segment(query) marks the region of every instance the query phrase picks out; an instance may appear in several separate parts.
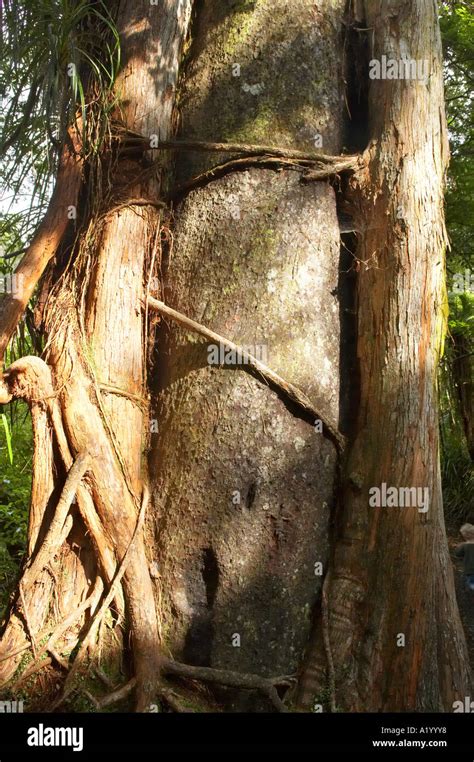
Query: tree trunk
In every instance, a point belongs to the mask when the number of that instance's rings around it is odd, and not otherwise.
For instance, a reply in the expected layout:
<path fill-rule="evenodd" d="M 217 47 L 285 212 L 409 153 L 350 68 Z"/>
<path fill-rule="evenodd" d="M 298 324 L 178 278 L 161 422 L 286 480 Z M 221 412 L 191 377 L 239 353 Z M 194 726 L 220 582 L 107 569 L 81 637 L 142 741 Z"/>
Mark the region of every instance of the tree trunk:
<path fill-rule="evenodd" d="M 159 625 L 142 532 L 135 533 L 142 501 L 146 500 L 147 477 L 142 455 L 148 421 L 145 357 L 145 313 L 141 305 L 146 293 L 146 277 L 156 258 L 156 242 L 161 225 L 156 207 L 159 190 L 159 168 L 150 168 L 150 157 L 140 155 L 116 160 L 109 170 L 110 192 L 103 192 L 91 170 L 88 185 L 90 219 L 83 214 L 83 230 L 74 253 L 74 266 L 67 268 L 49 294 L 42 317 L 48 344 L 40 370 L 50 382 L 49 394 L 39 394 L 24 386 L 25 369 L 17 363 L 8 378 L 8 392 L 14 396 L 26 396 L 34 410 L 39 398 L 49 400 L 48 423 L 53 430 L 61 469 L 57 469 L 56 482 L 81 453 L 90 456 L 87 481 L 76 489 L 81 516 L 94 545 L 104 583 L 110 584 L 125 561 L 124 590 L 127 607 L 127 622 L 131 635 L 139 708 L 145 710 L 154 694 L 159 670 Z M 170 135 L 173 116 L 173 92 L 190 15 L 190 3 L 170 2 L 161 10 L 149 4 L 122 3 L 118 18 L 124 64 L 117 86 L 122 105 L 120 116 L 128 130 L 158 133 L 163 139 Z M 26 619 L 28 605 L 21 601 L 14 607 L 2 639 L 2 655 L 19 650 L 12 647 L 19 629 L 18 616 Z M 31 533 L 49 522 L 33 490 Z M 1 677 L 4 682 L 12 676 L 20 656 L 1 662 Z M 53 632 L 60 624 L 46 605 L 42 612 Z M 115 595 L 120 624 L 121 594 L 118 588 Z M 34 584 L 25 593 L 37 602 Z M 59 550 L 65 536 L 50 551 Z M 40 624 L 34 620 L 30 626 L 37 630 Z M 41 443 L 37 437 L 35 444 L 37 454 Z M 101 170 L 107 170 L 107 155 Z"/>
<path fill-rule="evenodd" d="M 334 499 L 337 459 L 336 447 L 298 409 L 232 356 L 223 366 L 209 364 L 211 345 L 174 324 L 168 324 L 160 355 L 159 433 L 152 457 L 163 625 L 170 651 L 193 663 L 267 675 L 297 671 L 328 557 L 328 526 Z M 337 428 L 339 416 L 339 233 L 334 189 L 326 182 L 302 185 L 300 172 L 282 167 L 275 171 L 248 167 L 192 190 L 176 208 L 173 250 L 164 273 L 166 303 L 232 341 L 266 354 L 266 365 L 302 390 Z M 194 27 L 193 44 L 179 95 L 184 139 L 249 143 L 272 142 L 274 146 L 313 151 L 316 134 L 323 132 L 325 153 L 340 153 L 342 138 L 340 70 L 337 60 L 342 4 L 326 4 L 320 18 L 307 0 L 234 4 L 230 1 L 205 3 Z M 175 181 L 178 187 L 229 157 L 179 152 Z M 239 708 L 254 707 L 250 699 Z"/>
<path fill-rule="evenodd" d="M 340 535 L 335 548 L 329 592 L 330 610 L 330 642 L 336 671 L 337 705 L 349 711 L 429 710 L 450 712 L 454 700 L 470 694 L 470 677 L 465 640 L 459 618 L 445 533 L 439 470 L 436 371 L 443 334 L 444 266 L 445 236 L 442 201 L 443 181 L 448 154 L 443 102 L 441 46 L 434 3 L 420 0 L 409 3 L 372 0 L 366 3 L 371 59 L 407 57 L 428 63 L 428 81 L 372 79 L 369 87 L 370 144 L 368 172 L 359 191 L 360 220 L 370 219 L 372 223 L 357 251 L 361 264 L 358 281 L 358 352 L 361 386 L 356 434 L 347 460 L 342 507 L 339 519 Z M 369 490 L 384 483 L 398 487 L 427 487 L 430 509 L 422 514 L 417 507 L 369 507 Z M 314 652 L 309 676 L 302 692 L 303 704 L 310 705 L 313 681 L 318 687 L 324 667 Z"/>

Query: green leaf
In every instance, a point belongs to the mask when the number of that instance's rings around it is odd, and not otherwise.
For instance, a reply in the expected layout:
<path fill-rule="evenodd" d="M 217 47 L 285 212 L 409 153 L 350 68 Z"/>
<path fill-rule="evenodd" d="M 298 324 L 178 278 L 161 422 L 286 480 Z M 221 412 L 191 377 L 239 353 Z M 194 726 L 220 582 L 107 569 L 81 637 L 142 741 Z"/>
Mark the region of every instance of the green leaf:
<path fill-rule="evenodd" d="M 11 434 L 8 422 L 6 415 L 2 413 L 1 416 L 5 433 L 10 464 L 13 464 L 13 460 L 12 439 Z"/>

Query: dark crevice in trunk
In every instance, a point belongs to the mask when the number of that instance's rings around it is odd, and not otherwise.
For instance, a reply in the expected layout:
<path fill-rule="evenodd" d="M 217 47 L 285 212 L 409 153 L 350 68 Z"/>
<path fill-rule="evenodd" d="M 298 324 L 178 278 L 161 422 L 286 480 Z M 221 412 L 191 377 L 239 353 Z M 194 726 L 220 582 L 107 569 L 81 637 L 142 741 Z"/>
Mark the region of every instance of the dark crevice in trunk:
<path fill-rule="evenodd" d="M 345 26 L 344 45 L 344 72 L 346 103 L 346 117 L 344 127 L 344 142 L 345 150 L 349 153 L 354 153 L 365 149 L 369 139 L 369 111 L 368 102 L 369 64 L 369 41 L 365 22 L 356 21 L 349 16 Z"/>
<path fill-rule="evenodd" d="M 341 330 L 340 359 L 339 431 L 350 438 L 356 425 L 360 394 L 359 366 L 357 356 L 357 299 L 356 295 L 357 277 L 357 272 L 355 268 L 355 256 L 357 248 L 357 237 L 355 231 L 345 232 L 341 231 L 341 243 L 338 291 L 339 303 L 339 315 Z"/>
<path fill-rule="evenodd" d="M 340 339 L 340 365 L 339 430 L 350 440 L 355 436 L 360 399 L 360 369 L 357 355 L 358 325 L 357 284 L 358 278 L 357 257 L 362 232 L 357 212 L 357 200 L 345 174 L 335 188 L 335 193 L 340 231 L 340 242 L 339 279 L 336 291 L 339 303 Z M 369 138 L 368 75 L 369 48 L 365 22 L 352 19 L 351 3 L 349 4 L 343 33 L 344 61 L 342 74 L 345 88 L 345 109 L 342 115 L 343 121 L 344 153 L 365 151 Z M 328 663 L 324 645 L 323 602 L 320 596 L 313 609 L 313 620 L 312 629 L 302 667 L 302 674 L 297 693 L 297 703 L 302 709 L 313 710 L 315 704 L 323 704 L 328 711 L 330 700 L 337 697 L 329 697 Z M 325 578 L 335 566 L 334 559 L 337 538 L 341 530 L 343 502 L 343 463 L 339 462 L 334 487 L 334 501 L 329 524 L 330 544 L 330 557 L 324 572 Z M 331 601 L 329 597 L 328 606 L 330 613 Z"/>
<path fill-rule="evenodd" d="M 219 570 L 217 557 L 213 549 L 209 547 L 204 549 L 202 553 L 203 564 L 202 575 L 206 592 L 207 605 L 209 609 L 212 609 L 219 584 Z"/>

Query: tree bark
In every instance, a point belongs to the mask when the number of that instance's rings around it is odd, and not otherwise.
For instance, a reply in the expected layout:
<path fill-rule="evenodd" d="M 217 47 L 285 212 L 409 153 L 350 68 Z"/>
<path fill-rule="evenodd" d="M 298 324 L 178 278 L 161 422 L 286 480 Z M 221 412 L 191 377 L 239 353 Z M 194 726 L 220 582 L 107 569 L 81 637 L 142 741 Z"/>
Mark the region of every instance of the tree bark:
<path fill-rule="evenodd" d="M 336 670 L 337 705 L 347 711 L 451 711 L 453 701 L 469 695 L 471 678 L 465 640 L 459 617 L 445 533 L 439 470 L 436 372 L 443 335 L 444 259 L 446 240 L 443 218 L 443 182 L 448 152 L 443 100 L 442 57 L 435 3 L 419 0 L 412 3 L 370 0 L 365 4 L 371 59 L 381 59 L 382 54 L 397 60 L 407 57 L 428 63 L 428 81 L 375 79 L 370 82 L 369 107 L 371 145 L 369 166 L 359 191 L 360 219 L 372 221 L 359 245 L 358 256 L 362 263 L 358 280 L 358 352 L 361 386 L 356 434 L 347 460 L 339 536 L 333 558 L 333 571 L 328 593 L 330 604 L 330 642 Z M 384 483 L 398 487 L 423 487 L 429 490 L 429 510 L 423 514 L 415 507 L 369 507 L 369 489 Z M 321 688 L 325 666 L 315 648 L 300 695 L 303 705 L 309 706 L 315 691 Z"/>
<path fill-rule="evenodd" d="M 314 425 L 316 416 L 307 417 L 243 365 L 208 365 L 209 341 L 165 318 L 165 336 L 160 347 L 160 391 L 155 415 L 160 429 L 150 458 L 154 485 L 160 597 L 166 643 L 174 655 L 194 664 L 268 675 L 296 672 L 310 631 L 311 613 L 319 596 L 329 550 L 328 531 L 336 481 L 337 449 Z M 255 354 L 262 345 L 267 351 L 266 365 L 308 396 L 315 408 L 337 429 L 339 425 L 339 364 L 340 342 L 338 291 L 340 248 L 335 192 L 327 182 L 302 185 L 300 172 L 283 167 L 278 171 L 250 168 L 211 180 L 188 194 L 175 210 L 173 249 L 164 269 L 165 303 Z M 188 141 L 273 144 L 278 151 L 314 153 L 315 133 L 323 133 L 323 153 L 339 154 L 342 146 L 342 93 L 340 89 L 339 33 L 344 3 L 323 3 L 320 16 L 306 0 L 234 4 L 229 1 L 204 3 L 193 27 L 193 43 L 179 94 L 182 127 L 174 181 L 179 187 L 229 157 L 183 150 Z M 230 698 L 227 706 L 254 709 L 263 705 L 248 694 Z"/>
<path fill-rule="evenodd" d="M 160 168 L 150 171 L 150 158 L 141 154 L 120 160 L 109 171 L 112 193 L 103 192 L 90 171 L 88 185 L 90 220 L 82 219 L 82 234 L 74 252 L 74 262 L 52 288 L 43 311 L 43 328 L 48 339 L 43 370 L 51 376 L 49 421 L 65 467 L 80 453 L 86 453 L 91 461 L 87 485 L 76 491 L 80 508 L 102 564 L 100 572 L 108 583 L 127 554 L 124 588 L 137 688 L 137 708 L 146 710 L 155 691 L 159 675 L 160 657 L 159 625 L 142 531 L 135 535 L 142 493 L 147 480 L 142 454 L 147 423 L 148 394 L 145 361 L 145 318 L 141 305 L 161 223 L 153 201 L 149 207 L 134 206 L 133 199 L 157 196 L 160 186 Z M 169 2 L 161 8 L 144 4 L 121 3 L 117 24 L 121 34 L 124 65 L 116 88 L 123 104 L 120 115 L 128 129 L 157 133 L 165 139 L 170 133 L 173 116 L 173 92 L 190 15 L 190 2 Z M 7 396 L 19 396 L 14 381 L 33 405 L 37 394 L 24 389 L 23 368 L 15 368 L 15 379 L 6 376 Z M 14 610 L 2 638 L 0 653 L 7 655 L 19 628 Z M 38 496 L 35 491 L 30 528 L 30 547 L 44 516 L 38 516 Z M 2 678 L 7 681 L 16 667 L 15 661 L 2 659 Z M 26 593 L 35 600 L 35 590 L 30 585 Z M 24 617 L 27 606 L 22 604 Z"/>

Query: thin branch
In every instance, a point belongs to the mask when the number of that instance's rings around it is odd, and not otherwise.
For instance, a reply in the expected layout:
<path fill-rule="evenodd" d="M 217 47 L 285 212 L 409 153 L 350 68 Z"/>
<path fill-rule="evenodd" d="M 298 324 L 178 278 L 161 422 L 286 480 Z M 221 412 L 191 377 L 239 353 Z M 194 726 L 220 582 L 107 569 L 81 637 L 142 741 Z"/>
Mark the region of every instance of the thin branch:
<path fill-rule="evenodd" d="M 286 381 L 272 370 L 246 351 L 240 346 L 198 323 L 166 305 L 161 301 L 149 296 L 148 303 L 150 307 L 169 317 L 182 326 L 200 334 L 210 341 L 221 345 L 245 359 L 245 365 L 242 365 L 242 369 L 249 367 L 261 376 L 271 385 L 277 388 L 283 395 L 294 403 L 308 415 L 317 420 L 321 420 L 329 438 L 333 441 L 339 451 L 343 451 L 345 444 L 345 439 L 332 424 L 328 423 L 316 410 L 307 396 L 292 384 Z"/>
<path fill-rule="evenodd" d="M 249 156 L 236 159 L 215 166 L 183 183 L 175 188 L 171 195 L 173 199 L 181 196 L 197 187 L 201 186 L 235 171 L 243 171 L 252 167 L 260 167 L 281 168 L 285 167 L 289 169 L 301 170 L 306 167 L 311 166 L 313 164 L 305 161 L 262 156 L 257 157 Z M 325 172 L 325 176 L 330 176 L 333 172 L 327 168 L 320 171 Z"/>
<path fill-rule="evenodd" d="M 460 360 L 465 359 L 469 357 L 474 355 L 474 352 L 471 352 L 456 356 L 452 359 L 452 362 L 456 362 Z"/>
<path fill-rule="evenodd" d="M 356 169 L 360 162 L 357 157 L 351 157 L 346 160 L 337 160 L 332 164 L 320 169 L 309 170 L 303 173 L 302 180 L 305 182 L 325 179 L 331 176 L 336 175 L 344 171 Z"/>
<path fill-rule="evenodd" d="M 7 260 L 15 258 L 21 254 L 26 252 L 28 250 L 28 246 L 23 248 L 15 251 L 2 255 L 1 256 L 3 260 Z"/>

